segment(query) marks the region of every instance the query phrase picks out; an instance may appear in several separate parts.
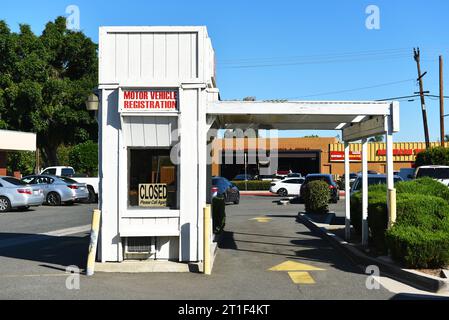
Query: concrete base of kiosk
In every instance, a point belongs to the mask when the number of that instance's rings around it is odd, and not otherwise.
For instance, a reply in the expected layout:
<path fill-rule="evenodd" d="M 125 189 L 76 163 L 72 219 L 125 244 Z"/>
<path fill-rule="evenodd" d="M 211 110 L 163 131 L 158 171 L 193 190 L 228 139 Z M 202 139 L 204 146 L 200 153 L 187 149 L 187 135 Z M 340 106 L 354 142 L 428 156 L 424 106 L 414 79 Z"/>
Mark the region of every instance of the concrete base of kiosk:
<path fill-rule="evenodd" d="M 186 263 L 164 260 L 147 260 L 143 261 L 133 260 L 129 260 L 121 262 L 115 262 L 95 263 L 95 272 L 116 273 L 144 273 L 159 272 L 163 273 L 172 272 L 201 272 L 203 268 L 202 262 L 196 263 Z M 217 243 L 213 242 L 211 245 L 211 263 L 212 269 L 218 248 Z"/>

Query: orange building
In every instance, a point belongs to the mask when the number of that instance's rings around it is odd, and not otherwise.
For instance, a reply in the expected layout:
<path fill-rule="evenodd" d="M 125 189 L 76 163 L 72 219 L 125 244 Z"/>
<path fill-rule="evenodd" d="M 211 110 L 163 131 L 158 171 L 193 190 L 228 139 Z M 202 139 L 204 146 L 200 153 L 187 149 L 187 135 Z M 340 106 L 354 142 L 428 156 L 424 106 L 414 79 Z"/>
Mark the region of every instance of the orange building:
<path fill-rule="evenodd" d="M 338 138 L 317 137 L 315 138 L 278 138 L 277 141 L 261 138 L 250 138 L 238 139 L 228 138 L 215 140 L 212 147 L 213 155 L 212 174 L 225 176 L 231 180 L 235 175 L 245 173 L 245 164 L 247 174 L 258 174 L 261 162 L 259 158 L 254 162 L 247 159 L 252 157 L 253 161 L 256 151 L 263 154 L 272 147 L 277 150 L 278 157 L 277 161 L 278 170 L 285 171 L 299 172 L 305 175 L 311 173 L 328 173 L 341 176 L 344 172 L 344 145 L 338 142 Z M 399 170 L 403 168 L 413 168 L 416 155 L 425 148 L 425 142 L 396 142 L 394 146 L 394 169 Z M 381 173 L 386 173 L 386 148 L 385 143 L 369 143 L 368 150 L 368 169 Z M 361 172 L 361 144 L 352 143 L 350 147 L 350 172 Z M 246 154 L 245 162 L 237 158 L 239 154 Z M 431 144 L 432 148 L 441 144 L 435 142 Z"/>

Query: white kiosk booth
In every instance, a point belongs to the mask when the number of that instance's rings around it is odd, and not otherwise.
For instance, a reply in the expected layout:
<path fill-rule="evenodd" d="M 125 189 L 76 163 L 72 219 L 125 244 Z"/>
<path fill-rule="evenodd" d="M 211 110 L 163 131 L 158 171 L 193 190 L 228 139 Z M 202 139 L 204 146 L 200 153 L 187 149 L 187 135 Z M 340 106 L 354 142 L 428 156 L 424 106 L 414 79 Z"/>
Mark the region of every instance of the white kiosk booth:
<path fill-rule="evenodd" d="M 100 209 L 102 213 L 98 257 L 101 262 L 119 262 L 129 259 L 147 259 L 195 262 L 203 260 L 203 208 L 210 199 L 210 169 L 207 148 L 209 128 L 232 128 L 258 125 L 275 129 L 305 129 L 342 130 L 347 152 L 346 167 L 349 173 L 349 142 L 362 140 L 364 151 L 363 164 L 367 163 L 366 142 L 371 135 L 386 134 L 388 186 L 393 191 L 393 164 L 392 133 L 399 131 L 399 104 L 391 102 L 220 102 L 215 82 L 215 60 L 213 48 L 205 27 L 100 27 L 99 80 L 100 108 L 98 113 L 100 158 Z M 364 192 L 364 224 L 367 216 L 367 192 Z M 349 201 L 347 196 L 346 208 L 349 219 Z M 367 164 L 363 170 L 366 178 Z M 368 179 L 364 179 L 366 190 Z"/>

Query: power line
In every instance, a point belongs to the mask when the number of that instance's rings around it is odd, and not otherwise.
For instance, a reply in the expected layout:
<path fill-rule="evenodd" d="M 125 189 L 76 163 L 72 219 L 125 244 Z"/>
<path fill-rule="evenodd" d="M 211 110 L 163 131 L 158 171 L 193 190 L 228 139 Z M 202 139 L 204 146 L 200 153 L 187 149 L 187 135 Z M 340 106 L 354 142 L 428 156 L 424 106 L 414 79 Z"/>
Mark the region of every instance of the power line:
<path fill-rule="evenodd" d="M 289 99 L 296 99 L 312 97 L 328 95 L 344 93 L 359 91 L 364 90 L 381 87 L 389 86 L 408 82 L 415 81 L 415 79 L 404 79 L 406 80 L 402 80 L 393 82 L 384 83 L 370 86 L 356 88 L 337 91 L 319 93 L 315 94 L 305 95 L 296 97 L 286 98 Z"/>

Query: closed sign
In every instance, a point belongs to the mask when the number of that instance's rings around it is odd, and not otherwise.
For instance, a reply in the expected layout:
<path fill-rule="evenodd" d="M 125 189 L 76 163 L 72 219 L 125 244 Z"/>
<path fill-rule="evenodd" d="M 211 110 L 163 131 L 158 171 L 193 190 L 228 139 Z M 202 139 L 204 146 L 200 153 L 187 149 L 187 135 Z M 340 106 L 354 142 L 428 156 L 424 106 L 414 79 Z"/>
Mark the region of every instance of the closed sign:
<path fill-rule="evenodd" d="M 139 190 L 139 207 L 166 207 L 167 203 L 167 184 L 139 184 L 138 188 Z"/>

